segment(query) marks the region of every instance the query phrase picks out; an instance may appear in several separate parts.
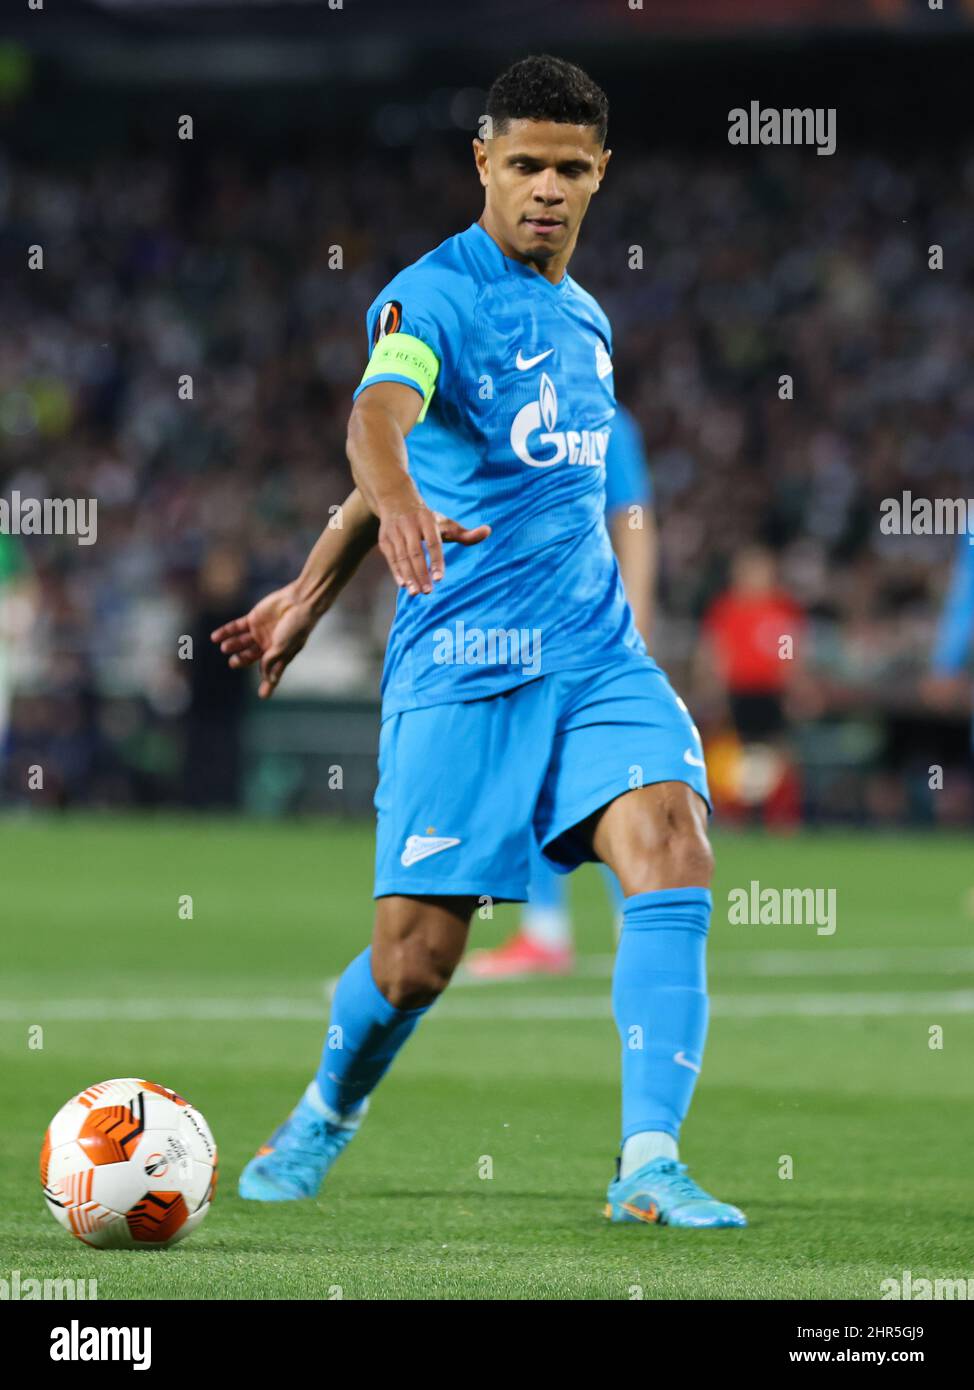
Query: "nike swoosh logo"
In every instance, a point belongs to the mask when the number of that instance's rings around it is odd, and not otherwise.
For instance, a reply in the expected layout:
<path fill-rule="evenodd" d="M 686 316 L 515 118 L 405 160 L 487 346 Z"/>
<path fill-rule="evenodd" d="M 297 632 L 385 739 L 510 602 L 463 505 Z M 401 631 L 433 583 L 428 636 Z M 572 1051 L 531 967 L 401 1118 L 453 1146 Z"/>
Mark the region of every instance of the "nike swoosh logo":
<path fill-rule="evenodd" d="M 689 765 L 701 768 L 705 768 L 705 763 L 704 759 L 697 756 L 693 753 L 691 749 L 687 749 L 684 753 L 684 761 Z"/>
<path fill-rule="evenodd" d="M 637 1206 L 631 1202 L 624 1202 L 619 1205 L 639 1222 L 656 1223 L 659 1219 L 659 1206 L 651 1199 L 648 1208 L 644 1209 Z"/>
<path fill-rule="evenodd" d="M 681 1049 L 672 1056 L 674 1062 L 691 1070 L 698 1074 L 700 1073 L 700 1067 L 688 1060 Z"/>
<path fill-rule="evenodd" d="M 443 837 L 431 837 L 412 835 L 407 838 L 400 862 L 405 868 L 433 855 L 460 844 L 459 838 Z"/>
<path fill-rule="evenodd" d="M 542 361 L 554 351 L 553 347 L 531 358 L 527 359 L 523 358 L 521 349 L 518 352 L 515 363 L 517 369 L 522 371 L 530 369 Z"/>

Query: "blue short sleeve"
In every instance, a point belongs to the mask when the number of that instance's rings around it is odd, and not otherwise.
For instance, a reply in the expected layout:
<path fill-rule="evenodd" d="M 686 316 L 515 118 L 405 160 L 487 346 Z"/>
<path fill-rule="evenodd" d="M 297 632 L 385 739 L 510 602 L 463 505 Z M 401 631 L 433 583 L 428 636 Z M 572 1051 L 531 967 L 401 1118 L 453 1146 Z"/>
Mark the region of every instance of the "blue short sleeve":
<path fill-rule="evenodd" d="M 442 396 L 451 394 L 456 386 L 457 369 L 464 341 L 461 303 L 450 273 L 417 265 L 409 268 L 394 278 L 373 302 L 365 316 L 370 360 L 381 342 L 396 333 L 418 340 L 435 356 L 437 366 L 435 385 L 427 395 L 427 404 L 434 391 Z M 353 399 L 367 386 L 380 381 L 401 381 L 424 394 L 423 388 L 412 374 L 403 374 L 386 362 L 377 368 L 367 369 L 367 376 L 354 392 Z"/>

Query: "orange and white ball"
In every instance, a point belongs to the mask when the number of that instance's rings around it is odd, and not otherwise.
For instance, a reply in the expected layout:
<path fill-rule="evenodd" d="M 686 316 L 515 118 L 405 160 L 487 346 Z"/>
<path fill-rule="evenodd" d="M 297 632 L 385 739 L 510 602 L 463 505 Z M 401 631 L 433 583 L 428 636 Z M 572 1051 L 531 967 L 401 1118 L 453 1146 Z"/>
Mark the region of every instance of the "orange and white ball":
<path fill-rule="evenodd" d="M 98 1248 L 165 1247 L 183 1239 L 201 1224 L 213 1199 L 217 1178 L 217 1148 L 206 1120 L 185 1099 L 166 1087 L 144 1080 L 126 1077 L 95 1084 L 75 1096 L 58 1111 L 47 1129 L 40 1157 L 40 1175 L 46 1203 L 55 1219 L 78 1239 Z"/>

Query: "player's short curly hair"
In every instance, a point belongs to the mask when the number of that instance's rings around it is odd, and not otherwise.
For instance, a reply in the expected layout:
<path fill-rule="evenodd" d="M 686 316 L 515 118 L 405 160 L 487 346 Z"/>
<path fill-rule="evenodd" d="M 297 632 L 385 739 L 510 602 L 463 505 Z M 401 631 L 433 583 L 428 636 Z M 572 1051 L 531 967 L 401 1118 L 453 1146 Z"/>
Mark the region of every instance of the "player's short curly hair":
<path fill-rule="evenodd" d="M 486 114 L 490 117 L 494 134 L 505 134 L 511 120 L 518 119 L 559 122 L 595 126 L 600 144 L 604 144 L 608 123 L 608 99 L 599 86 L 578 66 L 548 54 L 530 56 L 513 64 L 495 80 L 488 93 Z"/>

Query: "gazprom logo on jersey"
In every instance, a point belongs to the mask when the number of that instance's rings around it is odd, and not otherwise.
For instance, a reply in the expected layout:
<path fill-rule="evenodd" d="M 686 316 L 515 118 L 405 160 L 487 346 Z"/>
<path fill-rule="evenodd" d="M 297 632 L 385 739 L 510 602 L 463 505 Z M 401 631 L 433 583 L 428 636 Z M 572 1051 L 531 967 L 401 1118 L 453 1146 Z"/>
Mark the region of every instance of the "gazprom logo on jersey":
<path fill-rule="evenodd" d="M 541 373 L 538 399 L 527 404 L 517 413 L 512 424 L 510 439 L 512 450 L 522 462 L 532 467 L 551 467 L 567 459 L 569 464 L 598 467 L 604 466 L 611 431 L 607 429 L 595 431 L 587 430 L 557 431 L 558 401 L 555 386 L 547 373 Z M 549 451 L 538 455 L 535 451 Z"/>
<path fill-rule="evenodd" d="M 537 676 L 541 669 L 541 630 L 521 628 L 480 628 L 467 625 L 459 619 L 452 628 L 440 627 L 433 632 L 433 662 L 439 665 L 507 665 L 520 666 L 527 676 Z"/>

